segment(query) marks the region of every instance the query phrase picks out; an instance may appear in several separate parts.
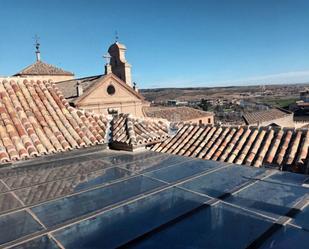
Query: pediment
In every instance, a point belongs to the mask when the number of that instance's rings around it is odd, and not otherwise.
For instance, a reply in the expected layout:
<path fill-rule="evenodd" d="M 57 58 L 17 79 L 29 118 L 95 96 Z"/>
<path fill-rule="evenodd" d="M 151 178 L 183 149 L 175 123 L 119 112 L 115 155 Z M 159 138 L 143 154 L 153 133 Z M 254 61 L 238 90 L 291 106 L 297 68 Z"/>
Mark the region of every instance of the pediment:
<path fill-rule="evenodd" d="M 111 74 L 105 76 L 99 81 L 88 89 L 84 94 L 75 101 L 75 105 L 79 106 L 83 105 L 100 104 L 118 102 L 124 103 L 129 102 L 135 101 L 133 102 L 143 101 L 144 99 L 141 95 L 116 76 Z"/>

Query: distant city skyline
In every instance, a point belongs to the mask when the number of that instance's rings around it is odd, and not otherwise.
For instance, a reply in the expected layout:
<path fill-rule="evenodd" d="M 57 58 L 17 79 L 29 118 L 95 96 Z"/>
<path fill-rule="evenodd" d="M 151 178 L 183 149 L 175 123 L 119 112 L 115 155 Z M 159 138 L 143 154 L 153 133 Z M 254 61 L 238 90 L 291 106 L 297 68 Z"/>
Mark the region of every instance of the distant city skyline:
<path fill-rule="evenodd" d="M 137 82 L 139 88 L 186 87 L 209 87 L 239 85 L 295 83 L 309 82 L 309 0 L 254 0 L 250 1 L 242 0 L 158 0 L 154 1 L 132 0 L 128 1 L 96 0 L 56 0 L 50 1 L 28 0 L 0 0 L 0 26 L 2 37 L 0 44 L 0 76 L 9 76 L 14 74 L 35 61 L 34 35 L 40 36 L 42 60 L 72 72 L 78 77 L 103 74 L 105 60 L 101 57 L 106 53 L 108 48 L 115 40 L 115 32 L 118 32 L 120 42 L 127 46 L 127 60 L 132 65 L 133 81 Z"/>

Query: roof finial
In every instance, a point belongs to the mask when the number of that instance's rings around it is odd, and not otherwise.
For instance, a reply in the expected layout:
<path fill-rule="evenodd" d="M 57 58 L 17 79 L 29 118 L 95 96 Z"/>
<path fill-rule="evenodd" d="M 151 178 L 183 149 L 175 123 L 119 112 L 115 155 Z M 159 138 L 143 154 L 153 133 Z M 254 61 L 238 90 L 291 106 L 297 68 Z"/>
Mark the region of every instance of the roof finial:
<path fill-rule="evenodd" d="M 40 46 L 39 39 L 40 39 L 36 34 L 34 38 L 35 40 L 36 53 L 35 51 L 36 55 L 36 60 L 39 61 L 40 61 L 40 49 L 39 51 Z"/>
<path fill-rule="evenodd" d="M 115 43 L 117 43 L 119 39 L 119 36 L 117 30 L 115 32 Z"/>

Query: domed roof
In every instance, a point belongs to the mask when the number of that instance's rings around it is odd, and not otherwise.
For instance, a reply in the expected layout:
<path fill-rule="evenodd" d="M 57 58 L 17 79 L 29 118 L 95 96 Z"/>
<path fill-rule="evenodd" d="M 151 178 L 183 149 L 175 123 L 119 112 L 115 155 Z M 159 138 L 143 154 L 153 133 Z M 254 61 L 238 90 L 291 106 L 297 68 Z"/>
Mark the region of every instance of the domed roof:
<path fill-rule="evenodd" d="M 115 48 L 122 49 L 126 49 L 126 46 L 124 44 L 117 42 L 116 42 L 110 46 L 108 50 L 114 49 Z"/>

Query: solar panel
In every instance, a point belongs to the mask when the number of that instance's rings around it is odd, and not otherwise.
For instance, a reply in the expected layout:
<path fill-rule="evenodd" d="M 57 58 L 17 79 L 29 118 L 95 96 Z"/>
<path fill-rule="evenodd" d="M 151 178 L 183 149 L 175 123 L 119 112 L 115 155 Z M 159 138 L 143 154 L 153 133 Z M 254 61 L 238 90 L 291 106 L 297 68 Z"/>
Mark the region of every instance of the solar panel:
<path fill-rule="evenodd" d="M 78 217 L 98 210 L 114 204 L 128 200 L 131 198 L 157 188 L 163 185 L 163 183 L 142 176 L 138 176 L 121 182 L 92 190 L 53 201 L 32 208 L 32 210 L 45 225 L 49 227 L 65 222 Z"/>
<path fill-rule="evenodd" d="M 291 226 L 289 225 L 285 225 L 287 226 L 282 226 L 270 237 L 263 243 L 261 243 L 260 248 L 264 249 L 273 248 L 289 249 L 292 248 L 308 248 L 309 240 L 309 236 L 308 232 Z"/>
<path fill-rule="evenodd" d="M 114 247 L 149 248 L 169 247 L 214 248 L 267 248 L 271 246 L 294 245 L 301 247 L 308 241 L 308 200 L 309 189 L 304 185 L 308 176 L 266 169 L 248 167 L 153 152 L 130 153 L 126 152 L 103 151 L 79 155 L 74 154 L 73 159 L 66 155 L 65 160 L 52 161 L 40 159 L 40 163 L 30 164 L 19 164 L 16 168 L 0 168 L 0 247 L 17 248 L 110 248 Z"/>
<path fill-rule="evenodd" d="M 196 195 L 184 190 L 173 187 L 148 196 L 147 197 L 100 214 L 94 218 L 79 223 L 58 231 L 54 234 L 57 239 L 61 241 L 65 248 L 78 248 L 82 249 L 93 248 L 114 248 L 123 245 L 136 238 L 160 226 L 169 222 L 186 213 L 203 205 L 209 198 Z"/>
<path fill-rule="evenodd" d="M 25 211 L 20 211 L 14 213 L 5 215 L 0 217 L 0 245 L 5 243 L 11 241 L 38 231 L 42 230 L 43 228 L 39 223 L 32 218 L 30 214 Z"/>
<path fill-rule="evenodd" d="M 181 185 L 180 186 L 193 191 L 212 196 L 217 198 L 231 192 L 236 188 L 243 185 L 243 184 L 247 184 L 251 183 L 255 181 L 256 177 L 262 177 L 266 175 L 268 171 L 264 169 L 254 169 L 247 167 L 232 165 L 227 167 L 221 169 L 221 170 L 209 173 L 194 179 L 186 182 Z"/>
<path fill-rule="evenodd" d="M 131 244 L 128 248 L 212 248 L 225 249 L 244 248 L 250 245 L 253 241 L 270 227 L 273 225 L 271 221 L 246 212 L 240 209 L 235 208 L 219 202 L 218 204 L 210 207 L 206 207 L 195 212 L 174 224 L 166 227 L 159 232 L 146 237 L 142 240 L 137 241 Z"/>
<path fill-rule="evenodd" d="M 289 211 L 308 193 L 308 189 L 306 188 L 278 182 L 265 179 L 266 180 L 259 181 L 250 187 L 243 190 L 227 198 L 226 201 L 249 209 L 276 218 L 283 215 L 288 215 Z"/>
<path fill-rule="evenodd" d="M 35 239 L 28 241 L 16 246 L 12 247 L 12 249 L 31 249 L 35 248 L 42 249 L 60 249 L 54 241 L 47 236 L 46 235 Z"/>
<path fill-rule="evenodd" d="M 211 169 L 223 167 L 223 165 L 214 161 L 209 161 L 207 164 L 201 160 L 189 160 L 191 161 L 186 161 L 180 164 L 175 165 L 170 167 L 166 167 L 159 170 L 152 171 L 144 175 L 152 177 L 156 179 L 157 179 L 171 183 L 179 180 L 185 178 L 204 172 L 211 170 Z"/>
<path fill-rule="evenodd" d="M 295 225 L 299 226 L 309 231 L 309 204 L 306 208 L 297 214 L 294 218 L 291 223 Z"/>

